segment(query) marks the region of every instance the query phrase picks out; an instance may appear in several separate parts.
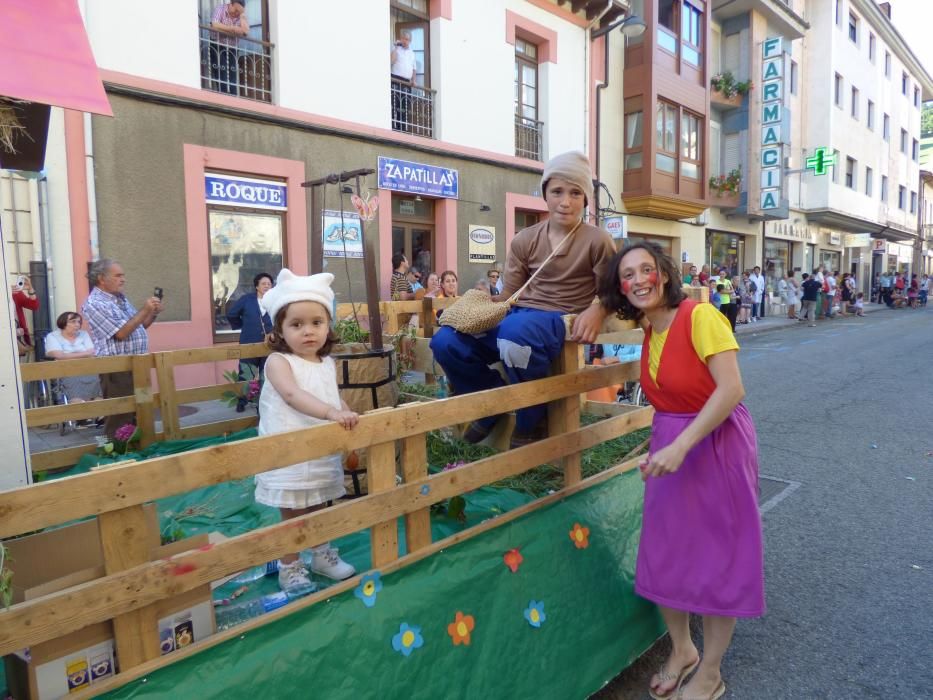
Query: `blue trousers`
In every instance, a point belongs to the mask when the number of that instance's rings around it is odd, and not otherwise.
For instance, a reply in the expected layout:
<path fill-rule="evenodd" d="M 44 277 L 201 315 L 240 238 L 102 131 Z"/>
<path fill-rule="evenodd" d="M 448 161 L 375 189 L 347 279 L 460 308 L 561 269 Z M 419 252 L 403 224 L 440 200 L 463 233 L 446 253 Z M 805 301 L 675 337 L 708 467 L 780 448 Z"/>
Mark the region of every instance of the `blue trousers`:
<path fill-rule="evenodd" d="M 552 362 L 560 353 L 564 344 L 565 329 L 561 313 L 518 307 L 513 307 L 503 321 L 490 331 L 476 336 L 458 332 L 448 326 L 442 327 L 433 337 L 430 344 L 435 360 L 442 366 L 456 394 L 460 395 L 505 386 L 500 373 L 488 366 L 502 360 L 510 384 L 544 378 L 549 374 Z M 546 403 L 519 410 L 516 417 L 516 432 L 530 433 L 546 415 Z M 476 421 L 485 427 L 491 427 L 499 417 L 495 415 Z"/>

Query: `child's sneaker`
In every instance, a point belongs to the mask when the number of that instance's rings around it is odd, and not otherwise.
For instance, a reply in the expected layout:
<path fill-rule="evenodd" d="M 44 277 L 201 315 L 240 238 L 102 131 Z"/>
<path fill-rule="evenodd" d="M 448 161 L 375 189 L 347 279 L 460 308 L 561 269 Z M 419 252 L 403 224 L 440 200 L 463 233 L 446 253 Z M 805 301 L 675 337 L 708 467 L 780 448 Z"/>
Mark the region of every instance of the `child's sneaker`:
<path fill-rule="evenodd" d="M 340 558 L 337 549 L 327 544 L 311 549 L 313 557 L 312 561 L 311 570 L 313 572 L 334 580 L 343 580 L 355 575 L 356 571 L 353 566 Z"/>
<path fill-rule="evenodd" d="M 308 572 L 305 568 L 300 559 L 288 564 L 284 564 L 280 563 L 278 573 L 278 580 L 280 589 L 290 597 L 299 597 L 313 592 L 317 590 L 317 586 L 309 577 Z"/>

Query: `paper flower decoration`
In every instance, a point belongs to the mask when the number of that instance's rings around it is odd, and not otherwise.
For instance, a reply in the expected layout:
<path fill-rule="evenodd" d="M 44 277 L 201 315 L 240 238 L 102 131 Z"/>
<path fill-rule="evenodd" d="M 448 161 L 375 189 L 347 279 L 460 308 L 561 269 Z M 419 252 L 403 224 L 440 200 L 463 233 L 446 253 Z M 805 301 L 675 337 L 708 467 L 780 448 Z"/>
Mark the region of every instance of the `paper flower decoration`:
<path fill-rule="evenodd" d="M 407 657 L 411 654 L 413 650 L 421 647 L 424 643 L 420 627 L 403 622 L 400 626 L 399 632 L 392 637 L 392 645 L 394 650 L 401 653 Z"/>
<path fill-rule="evenodd" d="M 461 612 L 457 611 L 453 622 L 449 624 L 447 630 L 455 646 L 459 644 L 470 645 L 470 634 L 473 630 L 475 626 L 475 621 L 472 615 L 465 615 Z"/>
<path fill-rule="evenodd" d="M 589 528 L 582 526 L 578 523 L 574 523 L 573 528 L 569 533 L 569 537 L 573 542 L 576 548 L 581 549 L 587 548 L 589 544 L 588 537 L 590 533 Z"/>
<path fill-rule="evenodd" d="M 503 560 L 506 566 L 515 574 L 523 561 L 523 558 L 518 548 L 514 548 L 503 554 Z"/>
<path fill-rule="evenodd" d="M 376 594 L 382 590 L 382 585 L 379 571 L 374 572 L 364 575 L 354 593 L 364 604 L 367 607 L 373 607 L 376 602 Z"/>
<path fill-rule="evenodd" d="M 546 621 L 546 616 L 544 612 L 544 601 L 539 601 L 531 600 L 528 607 L 524 612 L 524 616 L 530 625 L 536 628 L 540 628 L 542 624 Z"/>

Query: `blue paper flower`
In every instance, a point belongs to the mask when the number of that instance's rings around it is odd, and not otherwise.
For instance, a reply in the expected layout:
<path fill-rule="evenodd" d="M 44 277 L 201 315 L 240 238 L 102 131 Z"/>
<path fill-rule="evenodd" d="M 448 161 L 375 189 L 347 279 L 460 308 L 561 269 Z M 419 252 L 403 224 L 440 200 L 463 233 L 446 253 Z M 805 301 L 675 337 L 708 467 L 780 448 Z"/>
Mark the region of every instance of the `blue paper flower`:
<path fill-rule="evenodd" d="M 355 589 L 354 594 L 363 602 L 366 607 L 373 607 L 376 602 L 376 594 L 382 590 L 382 585 L 379 572 L 375 571 L 363 576 L 357 588 Z"/>
<path fill-rule="evenodd" d="M 429 494 L 430 490 L 430 486 L 426 484 L 421 486 L 420 490 L 420 494 L 425 496 Z"/>
<path fill-rule="evenodd" d="M 392 645 L 394 650 L 400 652 L 406 657 L 410 655 L 414 649 L 420 648 L 424 643 L 420 627 L 403 622 L 400 626 L 399 632 L 392 637 Z"/>
<path fill-rule="evenodd" d="M 546 616 L 544 612 L 544 601 L 539 601 L 531 600 L 528 607 L 524 612 L 524 616 L 530 625 L 536 628 L 540 628 L 542 624 L 546 621 Z"/>

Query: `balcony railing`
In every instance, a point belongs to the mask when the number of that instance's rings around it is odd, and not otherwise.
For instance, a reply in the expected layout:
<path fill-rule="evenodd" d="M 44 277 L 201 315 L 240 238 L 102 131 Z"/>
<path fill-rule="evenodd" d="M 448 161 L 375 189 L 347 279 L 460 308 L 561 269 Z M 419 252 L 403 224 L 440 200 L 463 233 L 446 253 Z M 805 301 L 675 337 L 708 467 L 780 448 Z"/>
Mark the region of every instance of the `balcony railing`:
<path fill-rule="evenodd" d="M 203 88 L 222 93 L 265 102 L 272 102 L 272 52 L 274 47 L 272 43 L 248 38 L 231 36 L 200 24 L 200 43 L 201 83 Z"/>
<path fill-rule="evenodd" d="M 515 120 L 515 156 L 542 161 L 542 138 L 544 122 L 516 115 Z"/>
<path fill-rule="evenodd" d="M 430 138 L 434 138 L 434 105 L 436 91 L 414 85 L 391 78 L 392 130 Z"/>

